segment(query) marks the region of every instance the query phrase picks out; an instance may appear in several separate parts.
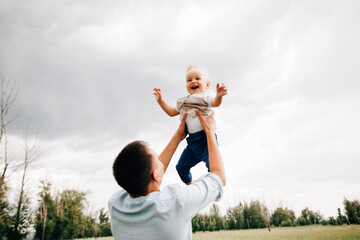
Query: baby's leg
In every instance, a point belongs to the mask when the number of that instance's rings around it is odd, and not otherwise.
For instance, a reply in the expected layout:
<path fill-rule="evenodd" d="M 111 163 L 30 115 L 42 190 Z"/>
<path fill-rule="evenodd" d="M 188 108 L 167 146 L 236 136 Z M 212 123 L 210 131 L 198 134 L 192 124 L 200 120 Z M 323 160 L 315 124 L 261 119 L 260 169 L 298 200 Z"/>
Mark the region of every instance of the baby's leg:
<path fill-rule="evenodd" d="M 190 171 L 191 168 L 196 165 L 199 161 L 195 156 L 189 147 L 186 147 L 183 152 L 176 167 L 176 168 L 181 179 L 185 184 L 190 184 L 192 181 L 192 175 Z"/>
<path fill-rule="evenodd" d="M 189 147 L 196 158 L 199 162 L 201 161 L 205 162 L 205 163 L 209 173 L 210 172 L 209 159 L 208 149 L 206 136 L 204 133 L 203 135 L 190 143 L 189 142 Z M 217 140 L 217 135 L 215 134 L 216 142 Z"/>

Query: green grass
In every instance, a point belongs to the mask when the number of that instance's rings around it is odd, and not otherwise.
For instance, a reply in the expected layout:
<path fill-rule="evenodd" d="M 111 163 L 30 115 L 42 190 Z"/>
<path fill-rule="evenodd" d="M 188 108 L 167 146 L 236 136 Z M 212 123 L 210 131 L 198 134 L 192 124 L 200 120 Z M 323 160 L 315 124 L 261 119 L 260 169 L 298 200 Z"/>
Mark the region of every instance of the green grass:
<path fill-rule="evenodd" d="M 234 240 L 232 239 L 241 240 L 360 240 L 360 225 L 354 225 L 332 226 L 310 225 L 312 226 L 297 227 L 275 228 L 271 229 L 271 233 L 267 229 L 239 230 L 230 231 L 208 232 L 196 232 L 193 236 L 193 240 Z M 112 236 L 107 238 L 96 238 L 99 240 L 113 240 Z M 95 240 L 95 238 L 91 238 L 90 240 Z"/>
<path fill-rule="evenodd" d="M 115 238 L 111 237 L 100 237 L 96 238 L 96 240 L 112 240 Z M 76 239 L 79 240 L 95 240 L 95 238 L 86 238 L 84 239 Z"/>
<path fill-rule="evenodd" d="M 273 228 L 270 233 L 267 229 L 245 230 L 228 231 L 212 232 L 208 232 L 202 233 L 198 232 L 193 235 L 193 240 L 209 240 L 222 239 L 230 240 L 234 239 L 249 240 L 261 240 L 265 239 L 278 240 L 337 240 L 356 240 L 360 239 L 360 225 L 353 225 L 349 226 L 345 225 L 341 226 L 331 226 L 311 225 L 313 226 L 297 227 Z"/>

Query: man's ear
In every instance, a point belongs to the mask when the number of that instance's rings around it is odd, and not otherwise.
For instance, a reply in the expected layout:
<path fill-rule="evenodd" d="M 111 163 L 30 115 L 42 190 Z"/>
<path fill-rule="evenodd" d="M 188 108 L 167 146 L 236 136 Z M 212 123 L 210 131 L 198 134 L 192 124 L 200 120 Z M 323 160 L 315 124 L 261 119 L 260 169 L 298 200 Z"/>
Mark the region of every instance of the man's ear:
<path fill-rule="evenodd" d="M 151 176 L 153 180 L 157 182 L 161 182 L 162 178 L 161 174 L 157 171 L 159 170 L 156 170 L 156 169 L 152 171 Z"/>

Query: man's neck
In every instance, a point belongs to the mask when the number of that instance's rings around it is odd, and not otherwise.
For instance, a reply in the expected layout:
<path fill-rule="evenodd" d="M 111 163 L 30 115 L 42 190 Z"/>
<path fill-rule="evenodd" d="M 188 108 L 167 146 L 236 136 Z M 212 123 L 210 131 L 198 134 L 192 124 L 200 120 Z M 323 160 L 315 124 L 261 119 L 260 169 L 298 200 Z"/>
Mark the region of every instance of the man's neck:
<path fill-rule="evenodd" d="M 148 191 L 146 193 L 138 195 L 134 195 L 130 194 L 132 198 L 133 197 L 134 198 L 139 197 L 146 196 L 151 193 L 154 192 L 160 192 L 160 184 L 149 184 Z"/>
<path fill-rule="evenodd" d="M 150 184 L 149 185 L 148 190 L 146 194 L 147 195 L 153 192 L 160 192 L 160 184 L 159 184 L 155 182 L 156 183 Z"/>

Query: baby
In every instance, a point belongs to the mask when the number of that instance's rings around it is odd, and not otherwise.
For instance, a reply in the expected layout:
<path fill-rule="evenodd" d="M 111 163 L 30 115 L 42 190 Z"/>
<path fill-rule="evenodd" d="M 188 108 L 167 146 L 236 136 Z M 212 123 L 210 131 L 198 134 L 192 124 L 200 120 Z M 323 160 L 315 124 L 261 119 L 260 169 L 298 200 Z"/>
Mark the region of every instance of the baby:
<path fill-rule="evenodd" d="M 227 89 L 224 83 L 218 83 L 216 89 L 217 93 L 209 89 L 210 85 L 210 80 L 206 69 L 198 65 L 191 65 L 187 68 L 186 85 L 187 90 L 190 95 L 177 99 L 176 107 L 172 107 L 163 100 L 162 96 L 161 89 L 157 88 L 153 88 L 156 100 L 164 111 L 171 117 L 176 116 L 180 114 L 180 120 L 185 112 L 187 114 L 186 121 L 187 130 L 189 134 L 186 140 L 188 145 L 184 150 L 180 158 L 176 168 L 181 179 L 185 184 L 192 184 L 192 176 L 190 169 L 201 161 L 205 162 L 209 171 L 208 149 L 206 135 L 196 114 L 195 109 L 199 109 L 204 117 L 208 117 L 212 112 L 212 108 L 220 106 L 222 101 L 223 96 L 227 94 Z"/>

